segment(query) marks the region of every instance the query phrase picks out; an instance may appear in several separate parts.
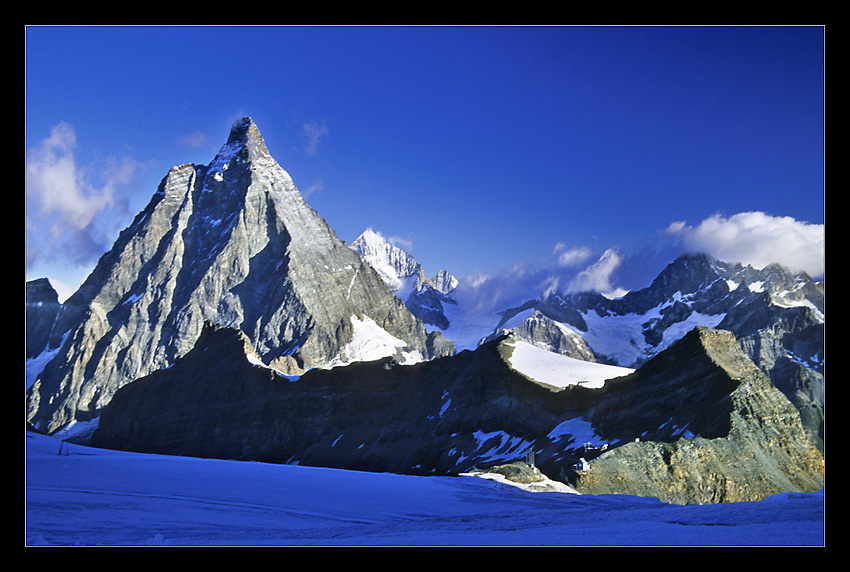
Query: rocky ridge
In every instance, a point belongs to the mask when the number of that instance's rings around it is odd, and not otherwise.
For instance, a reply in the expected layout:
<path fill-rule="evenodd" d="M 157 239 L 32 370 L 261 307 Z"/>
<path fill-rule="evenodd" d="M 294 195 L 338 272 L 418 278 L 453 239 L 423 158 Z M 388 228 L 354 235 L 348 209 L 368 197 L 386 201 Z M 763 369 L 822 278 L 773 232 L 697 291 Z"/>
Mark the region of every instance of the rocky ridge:
<path fill-rule="evenodd" d="M 92 443 L 101 447 L 168 454 L 302 464 L 360 470 L 430 475 L 451 475 L 514 462 L 533 452 L 540 472 L 581 492 L 649 495 L 677 503 L 701 503 L 759 499 L 778 492 L 818 490 L 823 487 L 823 459 L 802 428 L 798 412 L 743 353 L 730 333 L 698 328 L 631 375 L 609 380 L 600 390 L 576 385 L 557 390 L 534 382 L 510 365 L 512 345 L 508 336 L 484 344 L 475 350 L 405 367 L 389 358 L 325 370 L 312 370 L 297 378 L 287 378 L 260 362 L 245 335 L 236 330 L 208 325 L 195 348 L 172 366 L 121 388 L 105 408 Z"/>
<path fill-rule="evenodd" d="M 731 332 L 697 328 L 628 377 L 616 381 L 631 388 L 599 403 L 594 417 L 601 435 L 616 431 L 630 442 L 604 452 L 584 470 L 575 472 L 572 483 L 578 491 L 591 494 L 627 492 L 631 494 L 655 496 L 672 503 L 710 503 L 760 500 L 778 491 L 813 491 L 823 487 L 824 468 L 823 459 L 803 428 L 799 413 L 763 372 L 743 353 Z M 654 424 L 668 416 L 654 431 L 644 432 L 630 420 L 655 416 Z M 697 409 L 711 410 L 715 416 L 694 415 Z M 623 427 L 630 427 L 630 435 L 622 435 Z"/>
<path fill-rule="evenodd" d="M 46 278 L 29 281 L 25 286 L 25 318 L 26 340 L 26 358 L 30 359 L 38 356 L 47 348 L 53 326 L 62 307 L 58 300 L 58 294 Z"/>

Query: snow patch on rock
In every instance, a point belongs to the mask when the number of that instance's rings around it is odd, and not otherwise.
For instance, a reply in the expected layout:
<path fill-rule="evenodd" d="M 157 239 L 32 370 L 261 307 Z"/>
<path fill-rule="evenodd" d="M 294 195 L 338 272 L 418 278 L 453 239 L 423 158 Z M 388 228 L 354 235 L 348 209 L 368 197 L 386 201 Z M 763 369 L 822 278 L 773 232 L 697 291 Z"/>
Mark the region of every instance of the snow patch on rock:
<path fill-rule="evenodd" d="M 633 373 L 634 369 L 586 361 L 551 352 L 520 339 L 515 339 L 506 343 L 514 349 L 508 361 L 512 368 L 534 381 L 559 388 L 564 388 L 574 384 L 592 388 L 602 388 L 607 380 Z"/>

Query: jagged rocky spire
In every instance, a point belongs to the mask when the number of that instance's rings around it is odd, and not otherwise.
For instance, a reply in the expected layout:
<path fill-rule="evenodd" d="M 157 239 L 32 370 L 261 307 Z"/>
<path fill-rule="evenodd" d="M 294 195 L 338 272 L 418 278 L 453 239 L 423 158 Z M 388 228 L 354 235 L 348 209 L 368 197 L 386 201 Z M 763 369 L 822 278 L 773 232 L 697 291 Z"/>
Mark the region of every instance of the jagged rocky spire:
<path fill-rule="evenodd" d="M 250 159 L 254 159 L 260 156 L 269 156 L 269 152 L 257 126 L 250 117 L 244 117 L 233 124 L 227 143 L 228 146 L 236 144 L 243 146 L 248 150 Z"/>
<path fill-rule="evenodd" d="M 444 330 L 450 326 L 449 320 L 445 314 L 444 305 L 456 303 L 447 295 L 457 286 L 458 280 L 445 270 L 441 270 L 433 279 L 428 279 L 423 269 L 413 256 L 402 249 L 389 243 L 383 236 L 370 228 L 365 231 L 352 243 L 351 248 L 360 254 L 364 261 L 373 267 L 394 294 L 404 302 L 406 306 L 413 314 L 424 322 Z"/>

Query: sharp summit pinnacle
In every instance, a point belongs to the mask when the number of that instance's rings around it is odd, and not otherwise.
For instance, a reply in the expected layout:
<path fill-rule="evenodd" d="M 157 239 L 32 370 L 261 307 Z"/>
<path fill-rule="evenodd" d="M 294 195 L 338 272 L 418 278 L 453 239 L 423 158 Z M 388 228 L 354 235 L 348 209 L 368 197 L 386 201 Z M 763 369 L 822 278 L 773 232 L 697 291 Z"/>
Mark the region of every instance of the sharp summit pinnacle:
<path fill-rule="evenodd" d="M 248 151 L 250 159 L 254 159 L 260 156 L 268 156 L 270 155 L 263 138 L 258 128 L 254 122 L 250 117 L 246 116 L 233 123 L 226 145 L 226 147 L 231 148 L 238 146 L 246 148 Z"/>

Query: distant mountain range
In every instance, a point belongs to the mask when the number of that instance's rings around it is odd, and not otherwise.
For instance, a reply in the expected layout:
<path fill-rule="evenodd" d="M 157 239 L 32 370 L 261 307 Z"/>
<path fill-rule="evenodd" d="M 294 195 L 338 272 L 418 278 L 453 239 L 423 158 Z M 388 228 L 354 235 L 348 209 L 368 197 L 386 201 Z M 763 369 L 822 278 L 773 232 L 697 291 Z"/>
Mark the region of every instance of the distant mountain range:
<path fill-rule="evenodd" d="M 800 410 L 806 426 L 822 447 L 824 414 L 824 360 L 825 282 L 817 282 L 804 273 L 793 273 L 775 264 L 761 269 L 720 261 L 705 254 L 684 255 L 671 262 L 649 286 L 612 300 L 596 292 L 569 294 L 554 292 L 502 311 L 497 323 L 478 331 L 479 341 L 489 340 L 510 332 L 540 348 L 582 360 L 632 368 L 638 367 L 698 326 L 723 329 L 733 332 L 747 355 L 769 375 L 776 385 Z M 460 345 L 462 338 L 454 339 L 453 319 L 465 324 L 464 309 L 452 295 L 459 282 L 445 270 L 429 281 L 414 258 L 369 229 L 351 245 L 377 270 L 387 285 L 416 316 Z M 441 292 L 434 284 L 440 276 L 451 276 L 451 288 Z"/>
<path fill-rule="evenodd" d="M 61 305 L 46 279 L 26 283 L 26 417 L 31 429 L 110 447 L 405 472 L 454 472 L 535 452 L 545 470 L 590 492 L 612 487 L 571 469 L 581 458 L 578 428 L 611 449 L 606 459 L 636 438 L 660 439 L 667 456 L 682 453 L 702 436 L 731 438 L 737 445 L 712 450 L 729 478 L 742 453 L 771 455 L 777 463 L 764 490 L 812 486 L 819 469 L 805 442 L 823 446 L 825 284 L 773 265 L 760 270 L 692 254 L 671 262 L 648 287 L 613 300 L 592 292 L 566 294 L 555 292 L 501 312 L 491 324 L 474 320 L 457 293 L 463 284 L 446 269 L 429 278 L 414 258 L 370 229 L 347 246 L 306 203 L 289 176 L 270 155 L 255 123 L 246 117 L 234 124 L 228 139 L 210 164 L 172 167 L 146 207 L 122 233 L 77 292 Z M 754 428 L 760 415 L 786 419 L 789 400 L 796 417 L 781 452 L 763 453 L 770 439 Z M 728 404 L 737 401 L 742 371 L 766 401 L 754 406 L 740 427 Z M 713 502 L 745 497 L 735 486 L 705 494 L 688 489 L 676 498 Z M 790 478 L 783 455 L 798 455 L 810 464 L 796 485 L 778 484 Z M 683 392 L 713 400 L 670 409 L 664 397 Z M 696 355 L 692 372 L 679 371 L 669 355 Z M 735 427 L 747 433 L 758 451 L 741 446 Z M 659 409 L 625 403 L 623 395 L 659 404 Z M 690 457 L 675 467 L 685 473 L 696 471 Z M 700 371 L 718 383 L 697 388 Z M 632 423 L 621 412 L 635 409 Z M 640 456 L 659 451 L 640 448 Z"/>

